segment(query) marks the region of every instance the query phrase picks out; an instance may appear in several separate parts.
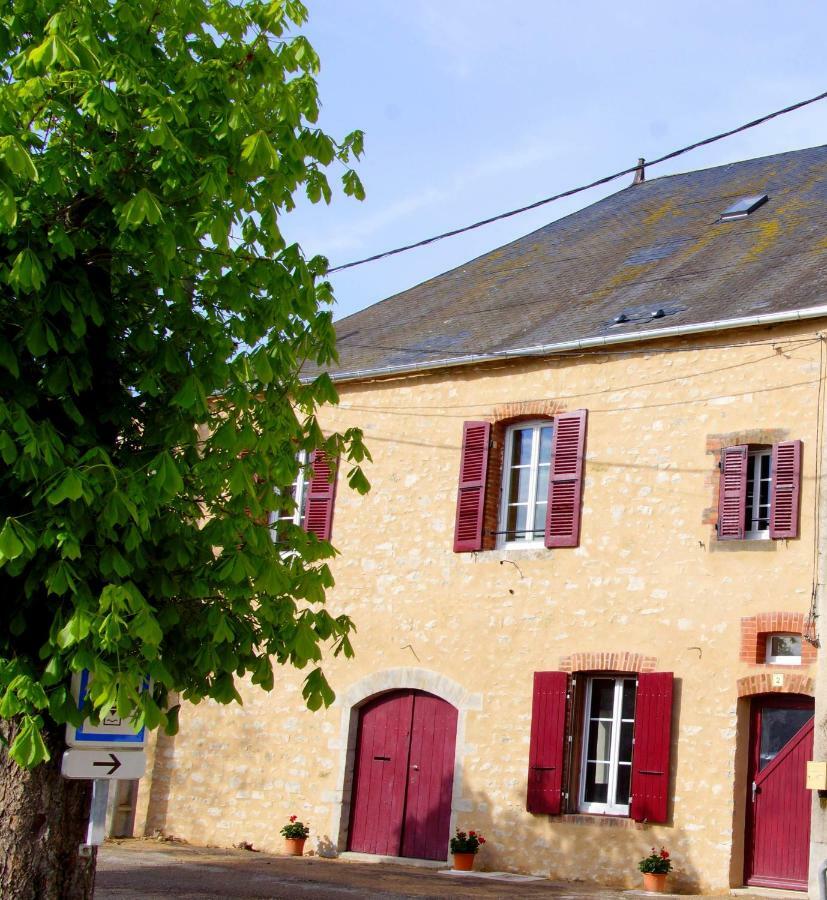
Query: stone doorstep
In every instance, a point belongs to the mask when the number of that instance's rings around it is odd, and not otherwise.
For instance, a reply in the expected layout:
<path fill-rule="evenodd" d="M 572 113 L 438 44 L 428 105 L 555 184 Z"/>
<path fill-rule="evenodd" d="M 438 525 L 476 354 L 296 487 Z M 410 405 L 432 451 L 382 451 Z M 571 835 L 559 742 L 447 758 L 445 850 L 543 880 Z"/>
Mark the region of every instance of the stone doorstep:
<path fill-rule="evenodd" d="M 370 854 L 351 851 L 346 851 L 338 854 L 337 858 L 341 860 L 362 863 L 388 863 L 403 866 L 409 866 L 434 869 L 443 868 L 447 865 L 445 860 L 430 860 L 391 856 L 377 855 Z"/>
<path fill-rule="evenodd" d="M 477 871 L 473 870 L 468 871 L 451 869 L 441 869 L 438 874 L 444 875 L 510 882 L 517 882 L 521 883 L 530 882 L 547 881 L 543 876 L 520 875 L 514 873 L 502 872 Z"/>
<path fill-rule="evenodd" d="M 730 895 L 738 897 L 753 898 L 763 897 L 766 898 L 777 898 L 777 900 L 808 900 L 808 894 L 801 891 L 755 887 L 741 887 L 737 888 L 733 888 L 729 891 Z"/>

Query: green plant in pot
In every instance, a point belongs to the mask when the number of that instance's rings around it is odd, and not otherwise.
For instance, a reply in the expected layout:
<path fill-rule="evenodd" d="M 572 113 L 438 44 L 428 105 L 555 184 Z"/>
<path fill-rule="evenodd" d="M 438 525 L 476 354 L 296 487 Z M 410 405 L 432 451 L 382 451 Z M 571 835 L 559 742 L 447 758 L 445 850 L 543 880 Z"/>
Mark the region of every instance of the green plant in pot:
<path fill-rule="evenodd" d="M 293 815 L 289 817 L 288 823 L 282 827 L 280 833 L 285 839 L 285 851 L 288 855 L 297 856 L 303 855 L 305 841 L 309 833 L 309 826 L 298 820 L 297 816 Z"/>
<path fill-rule="evenodd" d="M 662 893 L 666 891 L 666 879 L 668 874 L 672 869 L 672 864 L 669 852 L 664 846 L 658 851 L 653 847 L 650 854 L 639 861 L 638 868 L 643 874 L 643 890 L 650 892 Z"/>

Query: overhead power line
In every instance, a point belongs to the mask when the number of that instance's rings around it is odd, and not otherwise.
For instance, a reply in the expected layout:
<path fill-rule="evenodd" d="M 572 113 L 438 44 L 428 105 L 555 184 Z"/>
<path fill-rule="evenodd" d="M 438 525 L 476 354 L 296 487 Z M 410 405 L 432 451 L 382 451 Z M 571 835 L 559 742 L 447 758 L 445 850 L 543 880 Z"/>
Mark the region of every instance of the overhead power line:
<path fill-rule="evenodd" d="M 599 178 L 587 184 L 572 188 L 529 204 L 425 239 L 330 268 L 327 273 L 341 271 L 434 243 L 537 208 L 552 202 L 610 182 L 616 179 L 636 172 L 640 168 L 639 164 Z M 718 141 L 762 124 L 770 120 L 827 98 L 827 91 L 818 95 L 778 110 L 724 132 L 700 140 L 645 163 L 646 167 L 654 166 L 677 157 L 690 151 Z"/>

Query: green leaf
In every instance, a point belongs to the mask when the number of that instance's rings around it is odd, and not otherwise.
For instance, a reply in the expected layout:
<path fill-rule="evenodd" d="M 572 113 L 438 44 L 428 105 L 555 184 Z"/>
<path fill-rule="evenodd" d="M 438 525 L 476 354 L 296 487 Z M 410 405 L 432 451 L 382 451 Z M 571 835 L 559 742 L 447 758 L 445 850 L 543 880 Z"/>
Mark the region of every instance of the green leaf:
<path fill-rule="evenodd" d="M 81 479 L 74 470 L 69 469 L 66 473 L 57 486 L 48 493 L 46 499 L 52 505 L 56 505 L 66 500 L 79 500 L 83 495 L 83 483 Z"/>
<path fill-rule="evenodd" d="M 146 188 L 142 188 L 138 193 L 123 206 L 119 219 L 120 229 L 136 228 L 145 222 L 151 225 L 157 225 L 163 221 L 162 210 L 155 196 Z"/>
<path fill-rule="evenodd" d="M 28 292 L 39 290 L 46 283 L 46 277 L 42 266 L 36 253 L 27 247 L 18 253 L 8 276 L 8 281 L 11 286 L 23 291 Z"/>
<path fill-rule="evenodd" d="M 277 169 L 279 165 L 278 155 L 269 138 L 262 129 L 245 138 L 242 142 L 242 159 L 258 174 Z"/>
<path fill-rule="evenodd" d="M 171 454 L 166 451 L 155 457 L 151 467 L 156 471 L 151 481 L 163 498 L 168 499 L 183 491 L 184 483 L 177 466 Z"/>
<path fill-rule="evenodd" d="M 13 229 L 17 222 L 17 217 L 18 213 L 16 200 L 12 189 L 4 182 L 0 181 L 0 221 L 8 229 Z"/>
<path fill-rule="evenodd" d="M 37 170 L 28 152 L 18 139 L 12 136 L 6 135 L 0 139 L 0 157 L 14 174 L 30 180 L 37 180 L 38 175 Z"/>
<path fill-rule="evenodd" d="M 23 553 L 24 547 L 22 542 L 15 533 L 10 519 L 7 518 L 0 533 L 0 566 L 6 561 L 15 559 Z"/>
<path fill-rule="evenodd" d="M 22 725 L 9 749 L 9 756 L 22 767 L 29 769 L 51 758 L 43 739 L 40 730 L 42 723 L 41 717 L 33 717 L 29 715 L 25 715 L 22 720 Z"/>

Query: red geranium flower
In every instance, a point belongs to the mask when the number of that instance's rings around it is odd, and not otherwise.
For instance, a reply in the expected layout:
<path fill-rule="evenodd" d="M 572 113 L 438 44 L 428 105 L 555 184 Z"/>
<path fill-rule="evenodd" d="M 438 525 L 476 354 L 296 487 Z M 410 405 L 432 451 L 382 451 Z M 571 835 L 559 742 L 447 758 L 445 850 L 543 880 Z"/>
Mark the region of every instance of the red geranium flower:
<path fill-rule="evenodd" d="M 469 836 L 472 837 L 476 836 L 476 832 L 474 830 L 470 830 L 472 831 L 469 831 Z"/>
<path fill-rule="evenodd" d="M 296 821 L 297 820 L 297 816 L 293 815 L 289 817 L 289 820 L 291 823 Z"/>
<path fill-rule="evenodd" d="M 660 852 L 660 857 L 663 859 L 668 859 L 670 854 L 669 853 L 665 848 L 662 848 Z"/>

